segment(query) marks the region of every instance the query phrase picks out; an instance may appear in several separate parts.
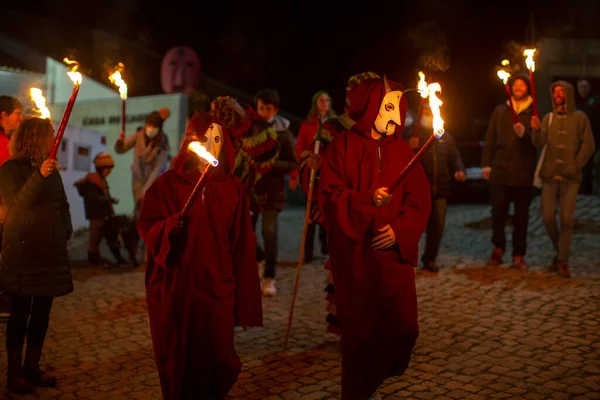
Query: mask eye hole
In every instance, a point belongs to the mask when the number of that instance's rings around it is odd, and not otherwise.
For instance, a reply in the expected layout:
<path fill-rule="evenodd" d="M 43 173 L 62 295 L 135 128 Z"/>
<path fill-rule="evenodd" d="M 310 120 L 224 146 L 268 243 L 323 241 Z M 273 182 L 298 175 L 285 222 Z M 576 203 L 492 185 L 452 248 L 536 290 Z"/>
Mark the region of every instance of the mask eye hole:
<path fill-rule="evenodd" d="M 221 139 L 219 138 L 221 137 L 217 136 L 214 138 L 215 143 L 219 143 Z"/>
<path fill-rule="evenodd" d="M 395 108 L 393 104 L 392 103 L 389 103 L 385 104 L 385 110 L 389 112 L 393 111 Z"/>
<path fill-rule="evenodd" d="M 202 143 L 206 143 L 208 139 L 206 136 L 204 136 L 200 138 L 200 142 Z"/>

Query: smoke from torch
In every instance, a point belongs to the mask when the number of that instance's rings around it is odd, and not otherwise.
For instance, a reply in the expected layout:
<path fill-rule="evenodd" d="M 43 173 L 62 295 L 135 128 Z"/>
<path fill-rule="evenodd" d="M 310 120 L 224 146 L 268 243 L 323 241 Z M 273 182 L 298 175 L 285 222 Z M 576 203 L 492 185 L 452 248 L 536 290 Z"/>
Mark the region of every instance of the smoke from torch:
<path fill-rule="evenodd" d="M 50 119 L 51 115 L 49 110 L 46 105 L 46 99 L 43 95 L 42 89 L 37 88 L 30 88 L 30 97 L 35 104 L 36 108 L 36 112 L 40 113 L 40 118 L 45 119 Z"/>

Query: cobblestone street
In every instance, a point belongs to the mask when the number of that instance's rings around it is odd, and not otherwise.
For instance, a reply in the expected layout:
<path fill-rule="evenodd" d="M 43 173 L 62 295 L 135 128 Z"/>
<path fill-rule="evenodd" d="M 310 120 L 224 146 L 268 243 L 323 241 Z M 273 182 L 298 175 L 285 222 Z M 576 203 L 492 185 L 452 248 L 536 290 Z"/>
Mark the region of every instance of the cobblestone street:
<path fill-rule="evenodd" d="M 490 208 L 484 205 L 449 205 L 445 235 L 439 260 L 442 268 L 440 274 L 417 271 L 421 332 L 407 376 L 388 380 L 380 390 L 386 399 L 600 399 L 600 198 L 579 197 L 571 262 L 573 278 L 566 280 L 545 272 L 545 267 L 553 258 L 551 246 L 540 220 L 538 200 L 533 203 L 527 259 L 533 266 L 528 273 L 485 265 L 491 251 L 490 230 L 485 227 Z M 60 381 L 56 389 L 39 389 L 35 395 L 25 396 L 4 395 L 3 399 L 160 399 L 159 383 L 153 357 L 145 300 L 144 269 L 92 270 L 85 263 L 86 242 L 83 236 L 73 247 L 75 292 L 55 300 L 42 365 L 49 366 Z M 277 298 L 263 299 L 265 326 L 237 333 L 237 346 L 244 363 L 244 369 L 230 395 L 230 399 L 340 399 L 340 365 L 338 340 L 325 332 L 324 271 L 322 258 L 303 269 L 289 350 L 281 352 L 295 273 L 304 209 L 289 209 L 280 216 L 280 263 Z M 6 354 L 0 351 L 0 390 L 5 390 Z M 0 329 L 0 342 L 4 350 L 5 330 L 4 325 Z"/>

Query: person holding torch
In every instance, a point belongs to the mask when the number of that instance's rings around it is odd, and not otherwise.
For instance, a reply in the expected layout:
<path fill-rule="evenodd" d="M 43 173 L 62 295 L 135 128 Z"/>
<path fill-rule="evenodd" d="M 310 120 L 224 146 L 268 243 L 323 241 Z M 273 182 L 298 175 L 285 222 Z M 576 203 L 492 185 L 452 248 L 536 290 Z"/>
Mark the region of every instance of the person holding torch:
<path fill-rule="evenodd" d="M 262 326 L 261 290 L 256 259 L 256 237 L 253 231 L 247 195 L 240 180 L 233 175 L 234 149 L 228 137 L 224 135 L 221 126 L 211 122 L 207 114 L 198 111 L 188 123 L 186 137 L 171 169 L 162 174 L 149 188 L 143 202 L 138 222 L 138 229 L 147 247 L 146 294 L 154 353 L 161 384 L 163 398 L 167 400 L 192 399 L 223 399 L 236 381 L 242 364 L 234 347 L 234 326 Z"/>
<path fill-rule="evenodd" d="M 376 398 L 378 388 L 386 378 L 403 374 L 406 370 L 419 333 L 414 265 L 418 263 L 418 244 L 427 224 L 430 211 L 430 186 L 421 166 L 417 164 L 394 191 L 388 190 L 411 160 L 414 154 L 409 144 L 401 138 L 401 130 L 406 116 L 407 104 L 400 85 L 383 77 L 364 80 L 347 93 L 347 110 L 342 119 L 350 124 L 350 128 L 335 136 L 327 149 L 327 155 L 322 161 L 319 196 L 326 223 L 331 264 L 335 285 L 336 309 L 341 331 L 342 381 L 342 398 L 346 400 Z"/>
<path fill-rule="evenodd" d="M 486 135 L 482 158 L 483 178 L 489 181 L 489 190 L 492 209 L 492 241 L 494 248 L 490 257 L 489 265 L 496 266 L 502 264 L 502 258 L 506 248 L 505 228 L 508 221 L 510 203 L 514 203 L 512 246 L 512 267 L 522 270 L 529 269 L 525 259 L 527 247 L 527 235 L 530 205 L 533 195 L 533 179 L 536 166 L 537 151 L 531 140 L 530 121 L 533 114 L 533 100 L 530 94 L 530 85 L 528 77 L 524 75 L 515 75 L 509 83 L 512 98 L 494 108 Z M 509 109 L 513 104 L 513 110 Z"/>

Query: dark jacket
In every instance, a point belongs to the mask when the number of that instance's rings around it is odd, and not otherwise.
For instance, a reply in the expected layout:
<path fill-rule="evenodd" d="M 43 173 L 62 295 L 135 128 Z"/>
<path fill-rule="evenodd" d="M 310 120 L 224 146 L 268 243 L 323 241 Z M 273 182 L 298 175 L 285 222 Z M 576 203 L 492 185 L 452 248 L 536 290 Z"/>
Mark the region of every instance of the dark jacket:
<path fill-rule="evenodd" d="M 255 193 L 258 197 L 263 199 L 262 205 L 266 209 L 282 210 L 285 202 L 285 194 L 286 190 L 285 175 L 289 174 L 295 171 L 298 166 L 294 138 L 293 134 L 288 130 L 289 126 L 289 121 L 281 117 L 277 116 L 272 126 L 277 133 L 280 146 L 280 153 L 271 170 L 263 175 L 255 186 Z"/>
<path fill-rule="evenodd" d="M 525 127 L 525 134 L 520 138 L 515 132 L 509 104 L 502 104 L 496 107 L 492 115 L 485 140 L 485 145 L 483 151 L 482 168 L 491 167 L 490 183 L 499 185 L 512 186 L 532 186 L 536 165 L 537 151 L 531 141 L 530 122 L 532 115 L 532 107 L 530 106 L 520 112 L 517 116 L 518 121 Z"/>
<path fill-rule="evenodd" d="M 432 198 L 448 198 L 450 195 L 450 187 L 453 177 L 454 172 L 465 170 L 462 160 L 451 135 L 446 132 L 441 138 L 437 140 L 433 146 L 426 152 L 421 161 L 425 173 L 430 183 Z M 419 133 L 419 148 L 424 145 L 431 135 L 433 130 L 421 126 Z"/>
<path fill-rule="evenodd" d="M 84 199 L 85 214 L 87 219 L 104 219 L 113 215 L 114 215 L 113 205 L 113 201 L 110 195 L 108 186 L 106 180 L 101 178 L 101 176 L 97 173 L 90 173 L 73 185 L 77 188 L 78 192 Z"/>
<path fill-rule="evenodd" d="M 542 181 L 548 181 L 557 180 L 562 182 L 579 183 L 582 179 L 582 170 L 596 150 L 589 119 L 585 113 L 575 109 L 574 87 L 569 83 L 564 81 L 558 81 L 551 85 L 551 92 L 555 85 L 562 85 L 566 91 L 566 113 L 562 114 L 558 113 L 553 101 L 553 112 L 546 114 L 542 120 L 541 129 L 533 132 L 532 142 L 540 148 L 547 146 L 539 174 Z M 552 115 L 552 123 L 550 119 Z"/>
<path fill-rule="evenodd" d="M 73 291 L 73 284 L 67 250 L 67 241 L 72 234 L 72 228 L 69 207 L 60 174 L 56 172 L 44 179 L 39 172 L 39 166 L 33 166 L 29 159 L 9 159 L 0 168 L 0 194 L 5 214 L 1 253 L 2 279 L 3 287 L 9 292 L 23 296 L 41 296 L 52 297 L 65 295 Z"/>

